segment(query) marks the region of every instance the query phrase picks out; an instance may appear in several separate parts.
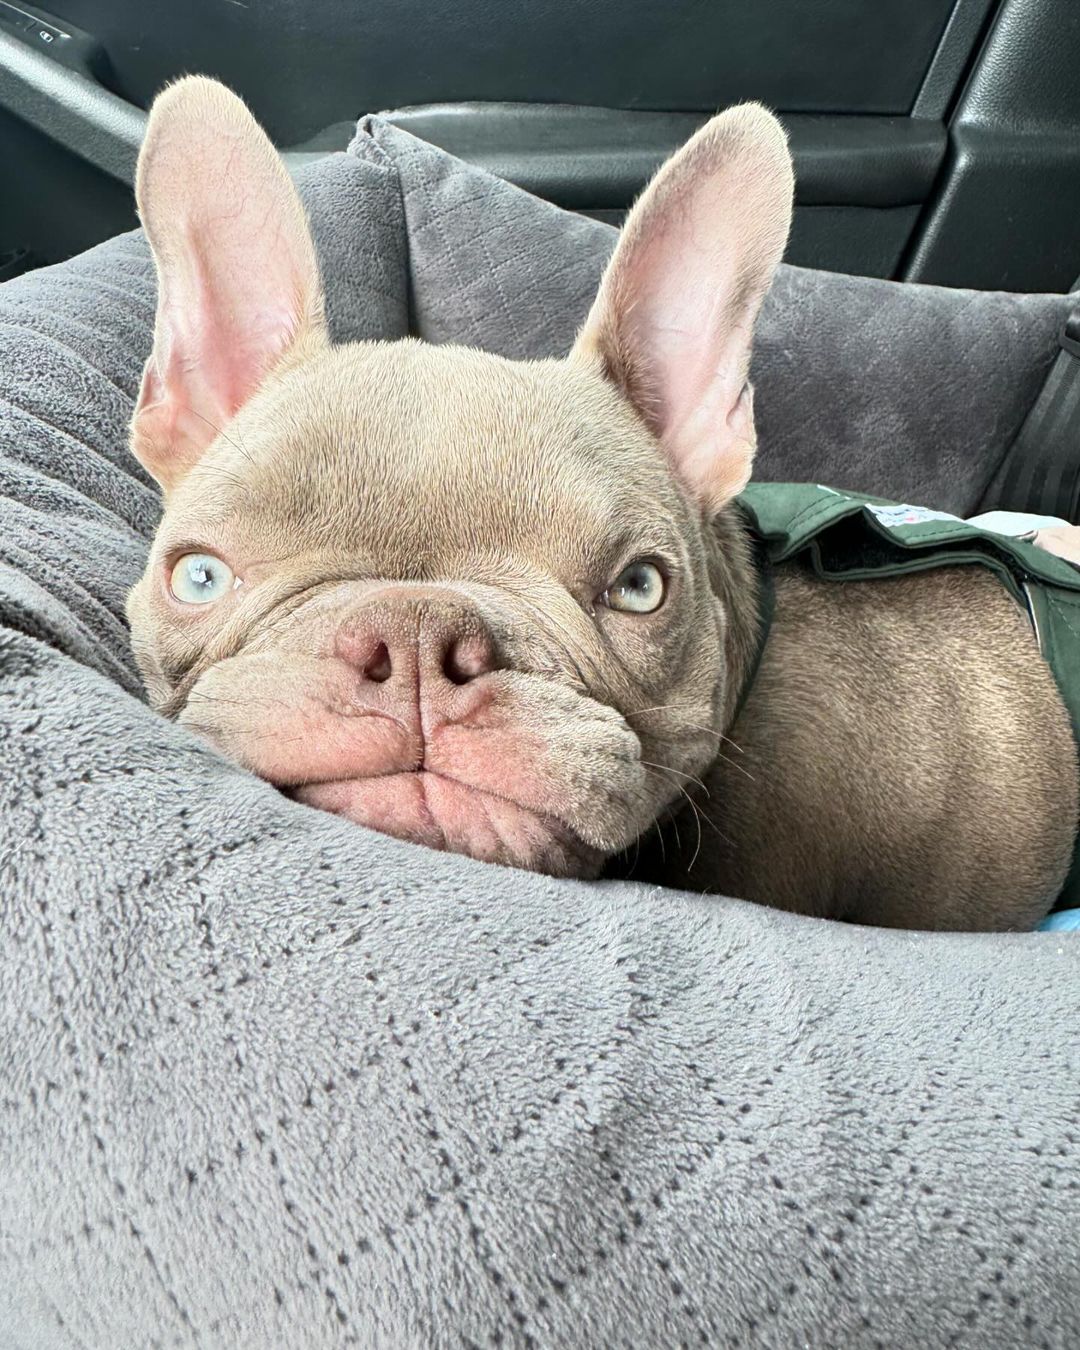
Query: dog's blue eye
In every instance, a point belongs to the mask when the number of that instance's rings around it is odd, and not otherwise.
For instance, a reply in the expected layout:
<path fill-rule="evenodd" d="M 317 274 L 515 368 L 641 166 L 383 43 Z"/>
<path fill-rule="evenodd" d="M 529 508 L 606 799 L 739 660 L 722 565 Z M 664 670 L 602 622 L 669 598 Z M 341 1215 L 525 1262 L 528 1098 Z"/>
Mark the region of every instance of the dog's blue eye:
<path fill-rule="evenodd" d="M 188 604 L 200 605 L 219 600 L 231 590 L 234 584 L 234 574 L 227 564 L 213 555 L 200 553 L 190 553 L 179 558 L 173 567 L 170 578 L 170 587 L 173 595 L 179 600 Z"/>
<path fill-rule="evenodd" d="M 600 598 L 602 603 L 614 610 L 637 614 L 651 613 L 659 608 L 665 598 L 665 583 L 663 575 L 656 565 L 646 560 L 638 560 L 625 567 Z"/>

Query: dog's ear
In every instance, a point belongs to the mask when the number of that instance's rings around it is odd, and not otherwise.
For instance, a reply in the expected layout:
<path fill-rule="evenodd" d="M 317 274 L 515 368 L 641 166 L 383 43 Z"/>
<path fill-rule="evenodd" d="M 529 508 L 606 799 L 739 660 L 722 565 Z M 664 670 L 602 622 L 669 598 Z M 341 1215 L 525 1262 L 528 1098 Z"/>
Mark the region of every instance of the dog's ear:
<path fill-rule="evenodd" d="M 792 212 L 793 174 L 785 134 L 778 121 L 759 104 L 736 106 L 710 120 L 659 171 L 631 211 L 572 356 L 600 362 L 608 378 L 620 388 L 658 438 L 679 477 L 707 512 L 712 512 L 744 487 L 750 475 L 755 442 L 751 391 L 747 380 L 753 329 L 757 314 L 786 244 Z"/>
<path fill-rule="evenodd" d="M 188 77 L 171 86 L 155 100 L 138 165 L 136 192 L 140 216 L 151 246 L 158 276 L 158 302 L 153 350 L 145 369 L 130 438 L 135 455 L 166 491 L 175 486 L 272 369 L 302 340 L 326 341 L 317 260 L 302 205 L 278 153 L 241 100 L 221 84 L 202 77 Z"/>

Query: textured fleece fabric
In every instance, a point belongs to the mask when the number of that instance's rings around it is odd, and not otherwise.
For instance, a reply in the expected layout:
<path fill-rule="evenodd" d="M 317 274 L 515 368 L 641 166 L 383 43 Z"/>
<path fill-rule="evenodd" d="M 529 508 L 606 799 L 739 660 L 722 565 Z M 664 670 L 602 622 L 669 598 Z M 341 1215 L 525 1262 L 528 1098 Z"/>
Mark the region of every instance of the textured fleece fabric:
<path fill-rule="evenodd" d="M 0 289 L 0 1344 L 7 1350 L 138 1347 L 535 1346 L 1074 1346 L 1080 1339 L 1079 943 L 1067 935 L 973 937 L 874 931 L 797 918 L 739 902 L 628 885 L 553 881 L 411 847 L 293 804 L 146 708 L 128 650 L 122 608 L 158 514 L 156 492 L 125 452 L 125 428 L 150 340 L 155 283 L 143 241 L 134 235 Z M 883 492 L 967 506 L 1018 418 L 1047 355 L 1057 300 L 909 293 L 868 282 L 784 273 L 767 312 L 758 390 L 772 471 L 837 479 L 844 465 Z M 420 330 L 514 351 L 567 346 L 611 237 L 379 127 L 305 181 L 339 338 Z M 935 374 L 936 410 L 909 383 L 902 326 L 913 332 L 907 358 Z M 949 400 L 982 385 L 982 443 Z M 882 344 L 855 364 L 849 324 Z M 984 336 L 965 358 L 950 374 L 962 331 Z"/>

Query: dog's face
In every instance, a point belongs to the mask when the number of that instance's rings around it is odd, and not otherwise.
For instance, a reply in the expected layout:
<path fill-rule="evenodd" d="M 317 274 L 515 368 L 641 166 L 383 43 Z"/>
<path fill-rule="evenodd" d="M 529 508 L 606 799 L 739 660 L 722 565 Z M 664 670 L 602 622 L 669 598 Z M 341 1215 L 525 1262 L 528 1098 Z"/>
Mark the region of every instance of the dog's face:
<path fill-rule="evenodd" d="M 128 603 L 135 650 L 154 704 L 298 799 L 400 837 L 549 873 L 586 875 L 637 839 L 713 757 L 730 694 L 731 605 L 718 581 L 717 515 L 748 478 L 754 437 L 746 373 L 753 320 L 785 242 L 792 182 L 783 133 L 762 109 L 738 109 L 715 120 L 665 168 L 633 212 L 579 343 L 567 360 L 526 363 L 420 342 L 328 344 L 314 254 L 301 209 L 280 162 L 242 104 L 220 86 L 197 78 L 177 84 L 156 103 L 139 168 L 139 203 L 160 274 L 157 331 L 133 426 L 133 450 L 164 488 L 164 513 L 146 572 Z"/>

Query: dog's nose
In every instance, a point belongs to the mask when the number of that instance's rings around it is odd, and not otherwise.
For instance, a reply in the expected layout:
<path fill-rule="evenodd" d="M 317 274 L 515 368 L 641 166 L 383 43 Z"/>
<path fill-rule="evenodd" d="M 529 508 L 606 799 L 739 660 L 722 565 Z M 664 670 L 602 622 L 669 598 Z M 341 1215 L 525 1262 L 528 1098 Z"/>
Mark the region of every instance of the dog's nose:
<path fill-rule="evenodd" d="M 487 634 L 456 635 L 440 633 L 427 643 L 421 638 L 417 651 L 409 641 L 402 643 L 375 639 L 366 658 L 358 662 L 366 678 L 374 683 L 384 683 L 399 675 L 411 680 L 418 671 L 429 678 L 440 675 L 452 685 L 464 685 L 496 668 L 493 645 Z"/>
<path fill-rule="evenodd" d="M 379 602 L 369 602 L 346 622 L 338 634 L 337 651 L 372 685 L 384 686 L 383 694 L 388 697 L 430 700 L 449 695 L 451 686 L 464 686 L 499 667 L 494 639 L 477 612 L 464 604 L 424 601 L 408 591 Z"/>

